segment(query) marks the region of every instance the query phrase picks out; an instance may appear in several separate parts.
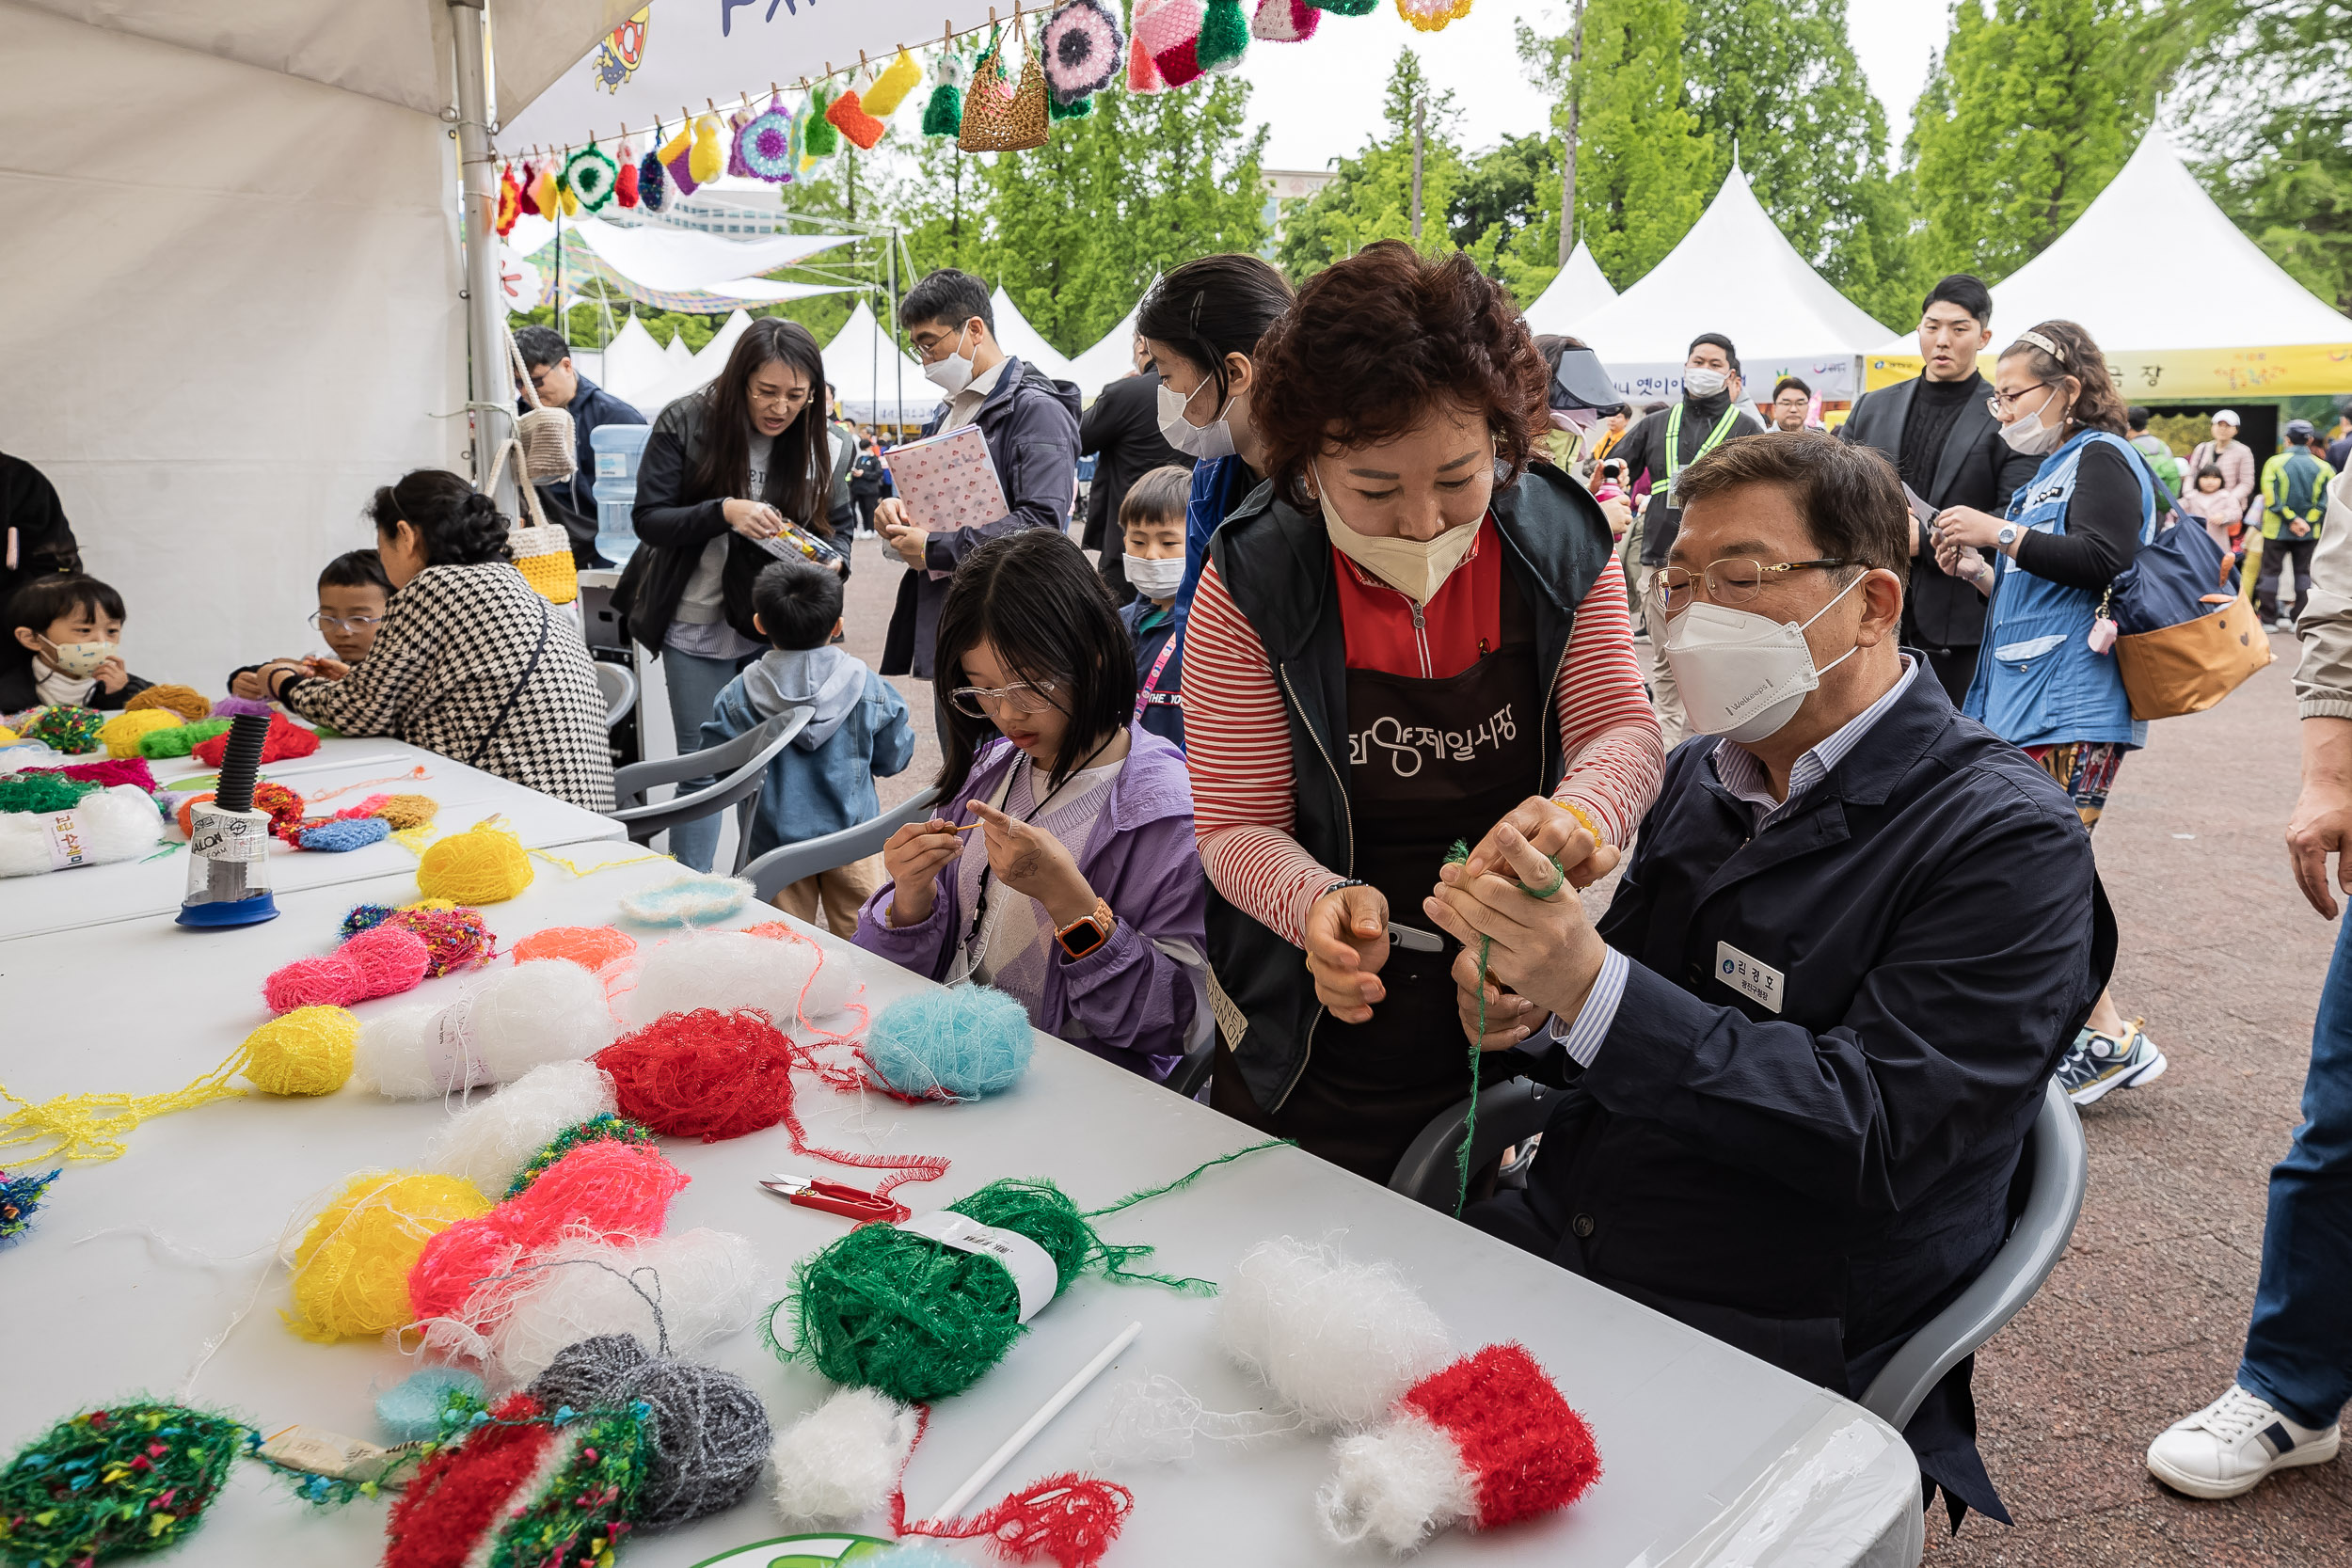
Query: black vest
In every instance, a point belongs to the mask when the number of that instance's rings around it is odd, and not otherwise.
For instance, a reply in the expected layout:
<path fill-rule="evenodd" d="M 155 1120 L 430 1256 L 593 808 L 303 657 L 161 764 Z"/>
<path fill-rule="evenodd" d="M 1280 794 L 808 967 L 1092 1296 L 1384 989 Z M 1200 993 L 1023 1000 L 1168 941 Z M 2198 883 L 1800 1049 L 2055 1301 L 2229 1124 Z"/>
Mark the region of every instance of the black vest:
<path fill-rule="evenodd" d="M 1352 876 L 1355 854 L 1347 780 L 1345 643 L 1328 535 L 1319 514 L 1301 513 L 1261 484 L 1219 528 L 1208 546 L 1221 581 L 1259 637 L 1283 697 L 1290 736 L 1295 803 L 1295 839 L 1323 865 Z M 1503 562 L 1534 613 L 1546 710 L 1543 726 L 1548 787 L 1555 787 L 1565 768 L 1552 705 L 1578 607 L 1611 559 L 1612 538 L 1599 506 L 1582 486 L 1549 464 L 1535 463 L 1516 486 L 1496 489 L 1490 508 L 1506 548 Z M 1211 884 L 1206 923 L 1212 990 L 1221 1033 L 1255 1101 L 1269 1113 L 1280 1107 L 1305 1069 L 1320 1007 L 1295 946 L 1228 902 Z"/>

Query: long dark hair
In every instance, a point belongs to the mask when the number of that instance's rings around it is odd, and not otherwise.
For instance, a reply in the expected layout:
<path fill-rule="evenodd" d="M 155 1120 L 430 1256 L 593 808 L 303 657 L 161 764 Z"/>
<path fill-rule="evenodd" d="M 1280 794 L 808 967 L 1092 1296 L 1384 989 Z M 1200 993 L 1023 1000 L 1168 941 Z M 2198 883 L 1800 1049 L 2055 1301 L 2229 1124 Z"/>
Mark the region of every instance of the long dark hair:
<path fill-rule="evenodd" d="M 1226 354 L 1236 353 L 1252 357 L 1260 338 L 1293 304 L 1292 289 L 1279 272 L 1256 255 L 1216 254 L 1185 262 L 1166 275 L 1137 308 L 1136 333 L 1177 350 L 1217 385 L 1220 405 L 1227 393 Z"/>
<path fill-rule="evenodd" d="M 417 531 L 427 565 L 461 565 L 511 561 L 508 520 L 492 500 L 463 477 L 446 469 L 423 468 L 411 471 L 392 485 L 379 487 L 369 503 L 368 514 L 381 537 L 395 537 L 397 522 L 406 521 Z"/>
<path fill-rule="evenodd" d="M 1019 680 L 1053 686 L 1052 701 L 1072 718 L 1051 768 L 1050 783 L 1057 785 L 1077 769 L 1110 734 L 1128 725 L 1138 691 L 1133 644 L 1096 572 L 1076 546 L 1054 529 L 1027 529 L 993 541 L 966 557 L 952 578 L 936 632 L 933 692 L 944 760 L 937 783 L 943 805 L 955 801 L 969 777 L 977 750 L 998 733 L 992 722 L 958 712 L 947 694 L 972 683 L 963 667 L 964 655 L 984 639 Z"/>
<path fill-rule="evenodd" d="M 819 346 L 807 328 L 787 319 L 755 318 L 735 345 L 720 375 L 699 394 L 707 413 L 702 448 L 692 481 L 697 499 L 739 497 L 763 500 L 809 531 L 828 538 L 833 531 L 826 515 L 831 467 L 824 405 L 825 377 Z M 780 362 L 807 377 L 810 395 L 800 415 L 773 442 L 764 497 L 749 496 L 749 442 L 752 429 L 748 386 L 759 368 L 771 362 Z"/>

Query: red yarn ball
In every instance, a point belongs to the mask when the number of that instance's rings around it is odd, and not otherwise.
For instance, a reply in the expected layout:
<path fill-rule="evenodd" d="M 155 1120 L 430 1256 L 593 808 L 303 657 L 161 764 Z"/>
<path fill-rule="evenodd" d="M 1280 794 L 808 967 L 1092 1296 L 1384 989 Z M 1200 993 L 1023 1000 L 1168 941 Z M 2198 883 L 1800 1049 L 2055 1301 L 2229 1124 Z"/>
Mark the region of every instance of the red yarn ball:
<path fill-rule="evenodd" d="M 264 1002 L 275 1014 L 310 1006 L 348 1006 L 360 1001 L 407 991 L 421 983 L 432 957 L 424 940 L 405 927 L 387 924 L 354 936 L 331 955 L 298 959 L 271 974 L 263 984 Z"/>
<path fill-rule="evenodd" d="M 1466 1468 L 1478 1479 L 1476 1527 L 1484 1530 L 1567 1506 L 1577 1500 L 1599 1477 L 1602 1465 L 1591 1430 L 1522 1345 L 1509 1342 L 1489 1345 L 1423 1379 L 1400 1399 L 1454 1439 Z"/>
<path fill-rule="evenodd" d="M 319 737 L 314 731 L 292 721 L 279 713 L 270 718 L 261 760 L 263 765 L 276 761 L 310 755 L 318 750 Z M 193 753 L 199 762 L 216 768 L 223 765 L 229 732 L 223 733 L 195 746 Z"/>
<path fill-rule="evenodd" d="M 493 1408 L 494 1419 L 472 1431 L 462 1443 L 445 1445 L 428 1458 L 408 1485 L 396 1495 L 387 1520 L 385 1568 L 458 1568 L 479 1544 L 528 1501 L 521 1495 L 554 1455 L 559 1439 L 553 1427 L 534 1419 L 546 1414 L 530 1394 L 517 1392 Z"/>
<path fill-rule="evenodd" d="M 727 1012 L 705 1008 L 665 1015 L 614 1041 L 593 1058 L 612 1079 L 621 1114 L 661 1133 L 715 1142 L 777 1125 L 792 1113 L 791 1042 L 760 1012 L 750 1009 Z"/>

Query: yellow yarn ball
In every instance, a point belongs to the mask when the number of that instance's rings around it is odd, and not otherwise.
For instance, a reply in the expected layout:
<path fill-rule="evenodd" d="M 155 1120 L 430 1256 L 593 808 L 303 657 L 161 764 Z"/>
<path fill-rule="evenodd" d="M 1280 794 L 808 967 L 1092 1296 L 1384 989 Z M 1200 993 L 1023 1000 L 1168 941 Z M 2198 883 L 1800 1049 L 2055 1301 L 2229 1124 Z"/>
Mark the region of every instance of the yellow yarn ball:
<path fill-rule="evenodd" d="M 376 1171 L 355 1175 L 308 1228 L 294 1254 L 293 1279 L 294 1314 L 281 1314 L 294 1333 L 317 1341 L 378 1336 L 412 1321 L 406 1276 L 431 1237 L 456 1222 L 486 1213 L 492 1204 L 469 1180 L 446 1175 Z"/>
<path fill-rule="evenodd" d="M 11 744 L 16 742 L 21 738 L 17 732 L 4 724 L 0 724 L 0 744 Z"/>
<path fill-rule="evenodd" d="M 178 727 L 184 722 L 178 714 L 162 707 L 123 711 L 103 724 L 97 736 L 111 758 L 127 758 L 139 756 L 139 737 L 153 731 Z"/>
<path fill-rule="evenodd" d="M 430 824 L 437 813 L 437 802 L 433 798 L 418 794 L 396 794 L 389 797 L 374 814 L 386 821 L 394 832 L 404 832 Z"/>
<path fill-rule="evenodd" d="M 534 876 L 528 855 L 515 832 L 485 821 L 465 832 L 443 838 L 427 848 L 421 859 L 418 875 L 419 889 L 427 898 L 447 898 L 469 908 L 511 899 L 530 885 Z"/>
<path fill-rule="evenodd" d="M 314 1096 L 333 1093 L 343 1087 L 351 1075 L 359 1022 L 353 1013 L 333 1005 L 298 1007 L 261 1026 L 246 1041 L 243 1076 L 268 1093 L 284 1096 Z"/>

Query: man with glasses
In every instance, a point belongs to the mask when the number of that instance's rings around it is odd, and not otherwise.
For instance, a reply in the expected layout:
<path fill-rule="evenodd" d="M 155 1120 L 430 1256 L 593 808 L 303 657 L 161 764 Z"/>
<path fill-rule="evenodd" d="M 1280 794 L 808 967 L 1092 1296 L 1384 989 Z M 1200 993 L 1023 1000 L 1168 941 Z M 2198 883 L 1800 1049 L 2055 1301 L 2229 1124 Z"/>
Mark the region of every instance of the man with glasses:
<path fill-rule="evenodd" d="M 2053 1069 L 2100 992 L 2116 943 L 2085 829 L 2060 787 L 2021 752 L 1961 714 L 1897 641 L 1909 547 L 1905 503 L 1892 465 L 1873 451 L 1803 433 L 1724 446 L 1683 472 L 1680 531 L 1649 593 L 1698 739 L 1675 752 L 1606 915 L 1595 926 L 1552 863 L 1502 826 L 1459 867 L 1447 867 L 1422 912 L 1467 945 L 1454 969 L 1466 1031 L 1486 1030 L 1488 1083 L 1520 1069 L 1565 1089 L 1522 1190 L 1471 1208 L 1470 1222 L 1814 1382 L 1859 1396 L 1907 1338 L 1978 1275 L 2007 1233 L 2010 1182 Z M 1925 1475 L 1953 1509 L 2007 1517 L 1978 1454 L 1966 1359 L 1934 1388 L 1904 1431 Z"/>
<path fill-rule="evenodd" d="M 551 328 L 533 325 L 518 329 L 514 336 L 532 388 L 543 405 L 566 409 L 573 418 L 578 463 L 570 477 L 537 486 L 544 508 L 566 530 L 577 566 L 607 568 L 614 564 L 596 550 L 597 507 L 592 491 L 596 476 L 591 436 L 601 425 L 643 425 L 648 422 L 641 411 L 576 372 L 564 338 Z M 518 409 L 531 406 L 518 388 Z"/>
<path fill-rule="evenodd" d="M 1921 650 L 1956 706 L 1963 701 L 1973 675 L 1982 637 L 1985 599 L 1971 584 L 1942 572 L 1926 521 L 1948 506 L 1965 506 L 2000 516 L 2016 488 L 2031 481 L 2041 459 L 2010 450 L 1999 437 L 2000 423 L 1988 405 L 1991 390 L 1978 368 L 1978 356 L 1990 344 L 1992 300 L 1987 285 L 1969 274 L 1953 274 L 1934 284 L 1923 303 L 1917 336 L 1923 367 L 1919 377 L 1864 394 L 1837 433 L 1840 439 L 1876 449 L 1892 461 L 1918 513 L 1909 523 L 1908 584 L 1902 641 Z"/>

